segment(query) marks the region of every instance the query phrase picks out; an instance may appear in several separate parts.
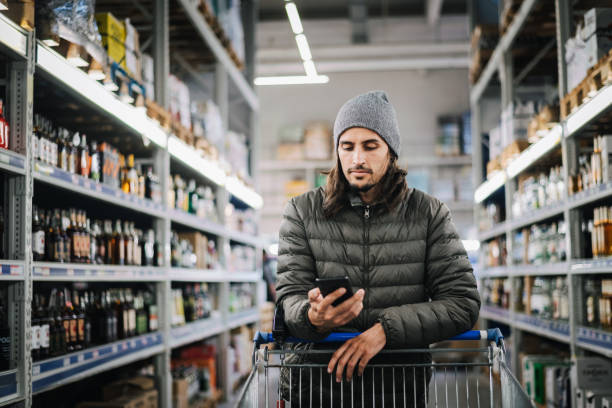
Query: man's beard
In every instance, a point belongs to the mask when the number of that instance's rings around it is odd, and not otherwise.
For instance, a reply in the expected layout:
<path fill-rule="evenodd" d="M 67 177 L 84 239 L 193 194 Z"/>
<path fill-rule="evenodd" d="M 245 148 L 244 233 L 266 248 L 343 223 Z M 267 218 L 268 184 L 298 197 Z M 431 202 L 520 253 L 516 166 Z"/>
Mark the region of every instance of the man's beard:
<path fill-rule="evenodd" d="M 350 190 L 355 193 L 364 193 L 370 191 L 375 185 L 374 183 L 370 183 L 360 187 L 353 184 L 349 184 Z"/>

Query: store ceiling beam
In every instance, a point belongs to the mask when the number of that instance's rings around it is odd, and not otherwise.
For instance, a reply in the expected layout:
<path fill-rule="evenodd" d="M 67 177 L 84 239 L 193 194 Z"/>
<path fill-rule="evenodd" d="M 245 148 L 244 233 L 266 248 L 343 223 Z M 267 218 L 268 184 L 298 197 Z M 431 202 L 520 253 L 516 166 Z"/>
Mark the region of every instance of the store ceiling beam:
<path fill-rule="evenodd" d="M 426 15 L 427 21 L 430 26 L 436 26 L 440 19 L 443 1 L 444 0 L 426 0 Z"/>
<path fill-rule="evenodd" d="M 149 20 L 153 20 L 153 16 L 147 8 L 143 6 L 139 0 L 130 0 L 133 5 L 140 11 L 145 18 Z"/>

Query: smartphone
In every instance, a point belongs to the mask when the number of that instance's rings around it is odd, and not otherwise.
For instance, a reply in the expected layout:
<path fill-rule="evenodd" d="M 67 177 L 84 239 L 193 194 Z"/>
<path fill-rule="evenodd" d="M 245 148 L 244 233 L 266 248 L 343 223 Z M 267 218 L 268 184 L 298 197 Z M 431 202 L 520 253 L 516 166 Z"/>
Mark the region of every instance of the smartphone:
<path fill-rule="evenodd" d="M 353 293 L 348 276 L 336 278 L 315 278 L 316 286 L 320 289 L 321 293 L 324 297 L 328 295 L 343 286 L 346 290 L 345 294 L 332 303 L 332 306 L 336 307 L 346 300 L 353 296 Z"/>

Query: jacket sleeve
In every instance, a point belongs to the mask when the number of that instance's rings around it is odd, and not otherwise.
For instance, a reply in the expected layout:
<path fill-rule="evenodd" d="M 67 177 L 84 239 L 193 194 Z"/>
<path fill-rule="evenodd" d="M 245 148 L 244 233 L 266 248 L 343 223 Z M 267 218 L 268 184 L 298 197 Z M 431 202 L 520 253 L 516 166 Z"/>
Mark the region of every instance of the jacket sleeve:
<path fill-rule="evenodd" d="M 302 339 L 316 341 L 321 340 L 326 337 L 328 333 L 319 333 L 310 321 L 307 315 L 310 306 L 308 300 L 308 291 L 315 287 L 316 270 L 315 263 L 306 235 L 303 221 L 298 212 L 294 198 L 286 206 L 279 232 L 279 242 L 277 276 L 277 306 L 283 307 L 286 325 L 291 335 Z"/>
<path fill-rule="evenodd" d="M 448 208 L 442 203 L 433 204 L 435 214 L 429 221 L 427 240 L 427 250 L 425 264 L 425 285 L 430 301 L 425 303 L 406 304 L 385 309 L 379 319 L 384 329 L 387 339 L 387 348 L 407 347 L 420 347 L 450 338 L 456 335 L 472 329 L 478 318 L 480 307 L 480 299 L 472 269 L 465 250 L 450 216 Z"/>

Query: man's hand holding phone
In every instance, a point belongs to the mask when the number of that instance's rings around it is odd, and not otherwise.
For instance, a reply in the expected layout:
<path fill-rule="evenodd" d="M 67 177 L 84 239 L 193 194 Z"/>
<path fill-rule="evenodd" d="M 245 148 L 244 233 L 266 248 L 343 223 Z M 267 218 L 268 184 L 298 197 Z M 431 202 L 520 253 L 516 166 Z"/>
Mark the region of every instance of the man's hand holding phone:
<path fill-rule="evenodd" d="M 324 297 L 319 288 L 314 288 L 308 292 L 310 307 L 308 313 L 308 317 L 313 325 L 321 332 L 329 331 L 337 327 L 341 327 L 357 317 L 363 308 L 363 302 L 365 291 L 361 288 L 351 297 L 335 307 L 332 304 L 346 293 L 347 288 L 341 287 Z"/>

